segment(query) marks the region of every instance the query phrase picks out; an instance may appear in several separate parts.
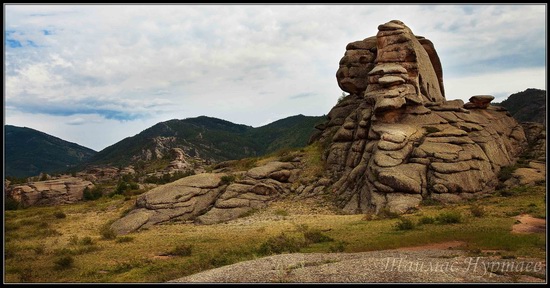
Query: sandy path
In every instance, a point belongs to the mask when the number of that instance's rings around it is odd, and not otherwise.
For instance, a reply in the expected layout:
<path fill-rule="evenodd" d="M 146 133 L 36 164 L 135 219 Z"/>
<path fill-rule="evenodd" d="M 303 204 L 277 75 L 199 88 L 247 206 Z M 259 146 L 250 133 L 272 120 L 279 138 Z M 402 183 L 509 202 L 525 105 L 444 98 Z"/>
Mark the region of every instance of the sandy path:
<path fill-rule="evenodd" d="M 526 214 L 522 214 L 513 218 L 519 221 L 519 223 L 513 225 L 512 229 L 512 233 L 541 233 L 546 231 L 546 219 L 535 218 L 530 215 Z"/>

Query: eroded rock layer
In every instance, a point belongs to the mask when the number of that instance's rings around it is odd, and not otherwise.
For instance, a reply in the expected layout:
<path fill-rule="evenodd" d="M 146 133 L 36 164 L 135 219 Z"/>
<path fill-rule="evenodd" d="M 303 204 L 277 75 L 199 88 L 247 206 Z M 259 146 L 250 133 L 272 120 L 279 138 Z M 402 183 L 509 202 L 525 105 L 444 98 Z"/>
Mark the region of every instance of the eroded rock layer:
<path fill-rule="evenodd" d="M 395 20 L 379 26 L 378 36 L 348 44 L 346 53 L 342 59 L 336 76 L 340 87 L 351 94 L 331 110 L 325 123 L 316 127 L 321 131 L 313 141 L 320 141 L 326 145 L 325 157 L 328 171 L 333 181 L 331 189 L 336 196 L 339 207 L 352 213 L 372 211 L 376 212 L 384 208 L 400 213 L 418 205 L 422 199 L 431 198 L 446 202 L 455 202 L 480 196 L 493 190 L 497 184 L 497 174 L 501 167 L 513 164 L 520 153 L 526 141 L 522 127 L 502 108 L 489 105 L 493 97 L 489 95 L 474 95 L 466 105 L 460 100 L 446 101 L 444 94 L 441 64 L 432 42 L 422 37 L 416 37 L 408 27 L 400 21 Z"/>

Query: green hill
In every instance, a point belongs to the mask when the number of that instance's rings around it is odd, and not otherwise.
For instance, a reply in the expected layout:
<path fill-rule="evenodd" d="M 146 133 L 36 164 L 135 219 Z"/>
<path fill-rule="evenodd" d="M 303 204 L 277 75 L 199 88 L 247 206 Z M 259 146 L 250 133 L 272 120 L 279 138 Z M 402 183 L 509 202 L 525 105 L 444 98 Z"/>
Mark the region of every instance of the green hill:
<path fill-rule="evenodd" d="M 203 116 L 179 120 L 175 119 L 159 123 L 134 136 L 126 138 L 102 150 L 89 160 L 86 164 L 94 164 L 127 165 L 139 160 L 150 161 L 169 154 L 169 150 L 173 148 L 181 148 L 189 155 L 212 161 L 222 161 L 264 155 L 283 148 L 294 148 L 306 146 L 310 136 L 314 131 L 314 126 L 324 120 L 326 116 L 310 116 L 298 115 L 282 119 L 261 127 L 256 128 L 210 117 Z"/>
<path fill-rule="evenodd" d="M 52 173 L 61 172 L 86 161 L 97 152 L 91 149 L 78 145 L 30 128 L 4 125 L 5 141 L 5 176 L 20 177 L 38 176 L 41 172 Z"/>
<path fill-rule="evenodd" d="M 501 103 L 495 103 L 493 104 L 505 107 L 518 122 L 536 122 L 546 124 L 546 91 L 544 90 L 529 88 L 524 91 L 513 94 Z"/>

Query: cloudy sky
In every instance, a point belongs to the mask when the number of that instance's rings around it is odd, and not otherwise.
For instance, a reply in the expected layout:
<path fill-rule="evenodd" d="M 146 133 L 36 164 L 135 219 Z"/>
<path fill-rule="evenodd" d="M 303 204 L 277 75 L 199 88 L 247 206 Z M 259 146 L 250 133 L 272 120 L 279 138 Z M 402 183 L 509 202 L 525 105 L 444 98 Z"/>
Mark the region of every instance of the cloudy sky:
<path fill-rule="evenodd" d="M 293 115 L 326 115 L 342 93 L 336 82 L 335 74 L 347 43 L 376 35 L 378 25 L 396 19 L 403 21 L 417 35 L 425 36 L 433 42 L 442 62 L 446 99 L 468 99 L 471 95 L 488 94 L 496 96 L 499 103 L 511 94 L 530 88 L 546 89 L 546 4 L 531 5 L 182 5 L 4 5 L 4 124 L 30 127 L 98 151 L 162 121 L 206 115 L 256 127 Z"/>

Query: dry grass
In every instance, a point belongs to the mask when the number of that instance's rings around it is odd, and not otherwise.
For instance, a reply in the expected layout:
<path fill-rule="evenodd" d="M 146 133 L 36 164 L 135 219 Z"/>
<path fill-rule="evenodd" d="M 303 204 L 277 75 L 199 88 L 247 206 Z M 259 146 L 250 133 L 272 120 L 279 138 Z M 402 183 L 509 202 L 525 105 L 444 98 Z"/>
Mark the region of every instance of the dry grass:
<path fill-rule="evenodd" d="M 53 213 L 58 207 L 39 207 L 5 212 L 6 224 L 5 282 L 162 282 L 220 266 L 261 257 L 258 252 L 259 246 L 270 238 L 285 233 L 297 233 L 297 228 L 306 226 L 315 231 L 320 231 L 335 241 L 314 243 L 300 249 L 301 252 L 356 252 L 389 249 L 449 241 L 461 241 L 468 243 L 462 248 L 469 250 L 504 250 L 509 255 L 545 258 L 546 239 L 544 233 L 518 235 L 510 233 L 514 220 L 508 214 L 528 210 L 533 214 L 545 215 L 545 189 L 542 185 L 508 197 L 495 196 L 478 201 L 485 209 L 485 217 L 475 217 L 470 214 L 471 206 L 476 203 L 450 206 L 425 206 L 407 217 L 417 224 L 423 216 L 435 218 L 442 213 L 456 211 L 462 215 L 462 222 L 443 225 L 426 223 L 411 230 L 396 231 L 395 226 L 399 219 L 364 220 L 364 215 L 336 215 L 320 209 L 317 214 L 299 215 L 302 210 L 291 207 L 293 202 L 277 205 L 262 212 L 224 224 L 201 226 L 189 224 L 173 224 L 161 225 L 130 235 L 132 241 L 116 241 L 103 240 L 100 234 L 101 227 L 106 223 L 116 219 L 134 204 L 135 197 L 125 202 L 123 197 L 103 198 L 95 201 L 62 206 L 67 218 L 56 218 Z M 183 257 L 161 256 L 183 244 L 193 246 L 191 255 Z M 59 269 L 56 262 L 65 252 L 75 260 L 64 269 Z M 79 239 L 91 239 L 93 245 L 75 244 L 75 235 Z M 283 217 L 276 216 L 274 212 L 283 208 L 288 214 Z M 92 252 L 83 248 L 88 246 L 95 247 Z M 274 217 L 261 218 L 267 214 Z"/>

